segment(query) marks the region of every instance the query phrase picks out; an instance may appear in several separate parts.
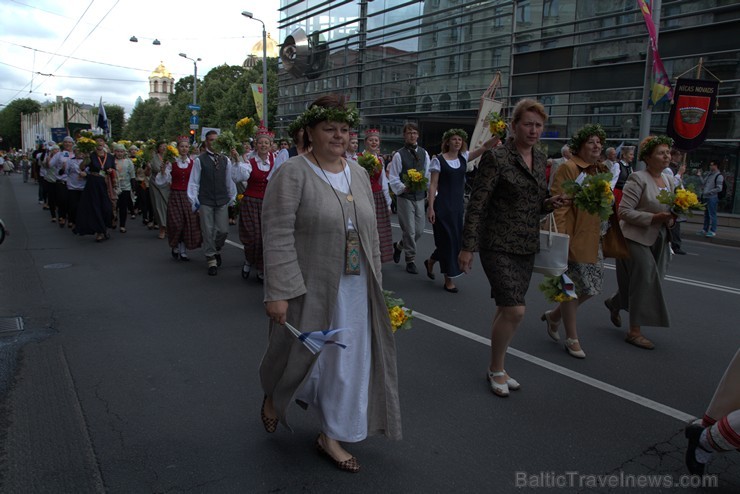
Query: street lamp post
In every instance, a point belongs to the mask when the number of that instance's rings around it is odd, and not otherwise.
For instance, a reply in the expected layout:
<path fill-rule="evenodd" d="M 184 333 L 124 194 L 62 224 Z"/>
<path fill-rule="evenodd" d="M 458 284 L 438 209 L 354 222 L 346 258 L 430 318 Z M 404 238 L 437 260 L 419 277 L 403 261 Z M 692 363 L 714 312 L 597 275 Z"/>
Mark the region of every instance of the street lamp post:
<path fill-rule="evenodd" d="M 192 61 L 194 65 L 194 70 L 193 93 L 193 105 L 197 105 L 197 61 L 201 61 L 201 58 L 194 59 L 189 57 L 184 53 L 179 53 L 179 57 L 180 56 L 187 59 Z"/>
<path fill-rule="evenodd" d="M 262 35 L 263 39 L 263 55 L 262 59 L 263 71 L 263 86 L 262 90 L 263 102 L 263 125 L 268 128 L 268 117 L 267 100 L 268 102 L 267 93 L 267 67 L 266 44 L 266 30 L 264 22 L 260 19 L 254 18 L 252 13 L 244 10 L 241 15 L 257 21 L 261 23 L 263 27 Z"/>

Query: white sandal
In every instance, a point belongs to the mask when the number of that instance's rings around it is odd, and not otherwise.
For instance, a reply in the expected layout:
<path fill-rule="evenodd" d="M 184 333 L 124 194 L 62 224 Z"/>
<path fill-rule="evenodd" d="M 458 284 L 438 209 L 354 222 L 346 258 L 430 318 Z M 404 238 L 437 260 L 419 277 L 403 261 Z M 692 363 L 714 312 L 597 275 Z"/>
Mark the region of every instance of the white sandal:
<path fill-rule="evenodd" d="M 560 341 L 559 330 L 559 322 L 554 322 L 550 319 L 550 315 L 552 311 L 547 311 L 542 314 L 541 319 L 542 321 L 546 322 L 547 328 L 547 333 L 550 338 L 557 342 Z"/>
<path fill-rule="evenodd" d="M 496 395 L 502 397 L 509 397 L 509 390 L 508 379 L 506 383 L 502 384 L 497 383 L 494 379 L 494 377 L 502 377 L 506 375 L 505 371 L 493 372 L 489 370 L 487 373 L 487 379 L 490 386 L 492 392 Z"/>
<path fill-rule="evenodd" d="M 583 359 L 587 356 L 582 349 L 580 350 L 572 350 L 570 347 L 575 344 L 579 344 L 579 340 L 575 339 L 567 338 L 565 342 L 565 350 L 572 356 L 576 358 Z"/>

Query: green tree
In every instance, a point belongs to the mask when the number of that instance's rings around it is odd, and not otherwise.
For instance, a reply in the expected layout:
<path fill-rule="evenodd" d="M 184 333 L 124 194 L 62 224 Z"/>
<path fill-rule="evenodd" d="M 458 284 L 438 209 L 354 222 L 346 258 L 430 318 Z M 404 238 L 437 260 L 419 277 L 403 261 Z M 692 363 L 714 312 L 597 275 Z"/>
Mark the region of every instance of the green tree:
<path fill-rule="evenodd" d="M 164 132 L 161 125 L 167 107 L 162 106 L 156 98 L 150 98 L 135 107 L 125 127 L 124 136 L 130 140 L 146 140 L 150 138 L 158 139 L 164 137 Z"/>
<path fill-rule="evenodd" d="M 38 102 L 29 98 L 15 99 L 0 111 L 0 137 L 2 137 L 2 142 L 0 145 L 3 149 L 18 148 L 22 148 L 21 129 L 21 113 L 26 114 L 35 113 L 39 112 L 41 108 Z"/>
<path fill-rule="evenodd" d="M 122 106 L 110 104 L 112 105 L 104 105 L 109 124 L 109 128 L 111 129 L 111 138 L 115 141 L 120 140 L 124 134 L 125 127 L 124 110 Z M 94 111 L 97 115 L 98 108 L 96 107 Z"/>

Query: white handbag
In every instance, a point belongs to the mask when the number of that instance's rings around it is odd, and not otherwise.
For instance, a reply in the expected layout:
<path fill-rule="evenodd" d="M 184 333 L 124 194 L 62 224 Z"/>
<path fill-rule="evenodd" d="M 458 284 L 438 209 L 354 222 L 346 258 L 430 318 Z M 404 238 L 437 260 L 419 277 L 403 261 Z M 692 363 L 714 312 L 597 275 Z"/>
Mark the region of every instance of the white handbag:
<path fill-rule="evenodd" d="M 553 213 L 547 217 L 549 225 L 547 230 L 540 230 L 539 234 L 540 242 L 540 251 L 535 255 L 533 271 L 539 273 L 549 276 L 559 276 L 567 271 L 569 246 L 569 235 L 558 233 Z"/>

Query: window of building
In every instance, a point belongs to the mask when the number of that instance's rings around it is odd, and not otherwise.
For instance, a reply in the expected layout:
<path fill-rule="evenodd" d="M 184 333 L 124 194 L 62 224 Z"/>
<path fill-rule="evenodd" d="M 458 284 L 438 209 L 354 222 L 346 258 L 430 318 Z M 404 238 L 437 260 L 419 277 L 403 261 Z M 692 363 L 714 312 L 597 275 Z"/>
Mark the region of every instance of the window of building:
<path fill-rule="evenodd" d="M 531 23 L 531 4 L 529 0 L 524 0 L 516 3 L 516 19 L 518 24 L 526 25 Z"/>

